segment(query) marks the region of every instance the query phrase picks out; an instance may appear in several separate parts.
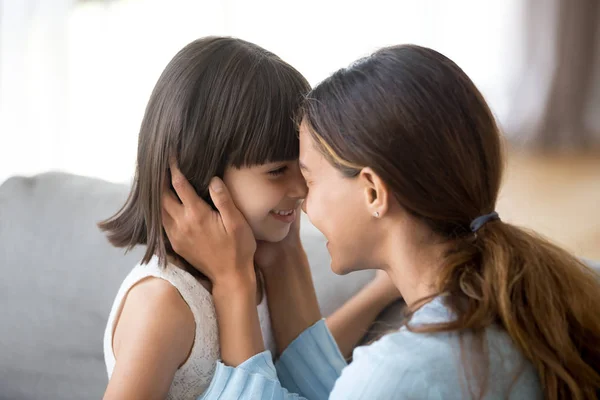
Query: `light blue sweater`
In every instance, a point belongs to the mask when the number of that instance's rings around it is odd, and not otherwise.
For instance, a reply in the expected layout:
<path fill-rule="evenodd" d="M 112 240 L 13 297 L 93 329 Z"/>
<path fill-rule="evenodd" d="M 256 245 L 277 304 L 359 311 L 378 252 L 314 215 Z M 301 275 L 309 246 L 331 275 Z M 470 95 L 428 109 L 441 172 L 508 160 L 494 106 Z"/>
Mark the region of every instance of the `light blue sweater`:
<path fill-rule="evenodd" d="M 462 354 L 468 355 L 463 360 L 477 360 L 477 355 L 468 356 L 469 338 L 463 341 L 463 353 L 456 333 L 419 334 L 410 332 L 405 328 L 385 336 L 370 346 L 360 347 L 355 350 L 352 363 L 347 365 L 324 321 L 320 321 L 302 333 L 283 353 L 275 368 L 271 360 L 271 354 L 267 351 L 254 356 L 236 368 L 228 367 L 219 362 L 210 386 L 200 399 L 249 399 L 276 400 L 307 399 L 311 400 L 332 399 L 348 400 L 357 399 L 460 399 L 477 398 L 477 380 L 468 378 L 480 372 L 465 373 Z M 543 397 L 538 377 L 532 365 L 521 355 L 505 332 L 492 326 L 485 335 L 489 358 L 489 372 L 485 399 L 539 399 Z M 411 326 L 448 321 L 453 317 L 440 298 L 436 298 L 413 315 Z"/>

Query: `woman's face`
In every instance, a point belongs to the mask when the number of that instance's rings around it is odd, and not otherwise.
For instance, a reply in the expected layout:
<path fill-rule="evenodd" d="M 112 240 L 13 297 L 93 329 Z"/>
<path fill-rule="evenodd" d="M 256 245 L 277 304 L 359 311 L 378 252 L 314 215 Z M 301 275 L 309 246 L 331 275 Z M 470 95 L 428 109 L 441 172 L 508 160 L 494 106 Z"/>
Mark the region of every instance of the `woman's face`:
<path fill-rule="evenodd" d="M 328 162 L 315 146 L 312 137 L 303 123 L 300 128 L 300 168 L 308 188 L 308 193 L 302 207 L 315 227 L 322 232 L 328 241 L 327 247 L 332 259 L 331 269 L 338 274 L 345 274 L 352 271 L 373 268 L 374 259 L 370 256 L 375 249 L 377 240 L 373 223 L 374 217 L 369 211 L 368 205 L 365 197 L 365 186 L 360 178 L 346 178 Z"/>
<path fill-rule="evenodd" d="M 256 239 L 272 242 L 281 241 L 288 234 L 291 224 L 297 216 L 296 210 L 306 194 L 306 187 L 298 166 L 298 160 L 292 161 L 271 163 L 250 167 L 236 168 L 230 167 L 226 169 L 223 179 L 229 190 L 236 205 L 242 213 L 251 227 Z"/>

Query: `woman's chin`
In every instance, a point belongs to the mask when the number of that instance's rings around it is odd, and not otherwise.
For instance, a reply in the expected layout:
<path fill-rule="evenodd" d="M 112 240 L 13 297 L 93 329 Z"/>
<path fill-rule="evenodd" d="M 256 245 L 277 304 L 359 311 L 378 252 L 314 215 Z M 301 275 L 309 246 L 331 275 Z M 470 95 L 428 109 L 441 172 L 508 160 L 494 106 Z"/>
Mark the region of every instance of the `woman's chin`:
<path fill-rule="evenodd" d="M 336 255 L 334 251 L 333 255 L 330 248 L 329 250 L 331 260 L 330 267 L 332 271 L 337 275 L 346 275 L 353 272 L 362 270 L 366 269 L 363 265 L 355 260 L 343 259 Z"/>
<path fill-rule="evenodd" d="M 333 256 L 330 251 L 331 260 L 330 269 L 337 275 L 341 275 L 339 276 L 345 275 L 351 272 L 352 272 L 352 270 L 348 268 L 348 264 L 344 263 L 340 263 L 338 258 L 334 256 Z"/>

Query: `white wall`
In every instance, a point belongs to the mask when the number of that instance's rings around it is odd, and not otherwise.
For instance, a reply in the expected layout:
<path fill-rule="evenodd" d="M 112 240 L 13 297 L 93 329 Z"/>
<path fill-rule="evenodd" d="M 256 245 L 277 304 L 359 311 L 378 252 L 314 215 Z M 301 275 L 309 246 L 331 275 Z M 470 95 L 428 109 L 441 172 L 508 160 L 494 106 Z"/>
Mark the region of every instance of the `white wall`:
<path fill-rule="evenodd" d="M 381 46 L 409 42 L 432 47 L 446 54 L 463 67 L 480 88 L 501 120 L 505 117 L 514 74 L 520 63 L 520 50 L 518 46 L 520 9 L 517 0 L 490 1 L 460 0 L 382 1 L 306 0 L 302 2 L 266 0 L 225 0 L 207 1 L 185 0 L 125 0 L 104 4 L 89 4 L 69 10 L 71 0 L 0 0 L 3 7 L 0 35 L 0 181 L 14 174 L 31 174 L 55 169 L 117 181 L 128 181 L 133 174 L 138 129 L 147 99 L 159 74 L 173 55 L 191 40 L 208 34 L 237 36 L 264 46 L 295 66 L 315 85 L 335 70 Z"/>

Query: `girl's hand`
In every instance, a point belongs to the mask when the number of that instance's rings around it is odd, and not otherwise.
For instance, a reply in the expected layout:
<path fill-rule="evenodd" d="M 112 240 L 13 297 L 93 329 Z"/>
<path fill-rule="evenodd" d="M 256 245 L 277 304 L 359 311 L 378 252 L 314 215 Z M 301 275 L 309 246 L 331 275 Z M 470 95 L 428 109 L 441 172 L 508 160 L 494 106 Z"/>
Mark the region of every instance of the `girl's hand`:
<path fill-rule="evenodd" d="M 285 267 L 287 263 L 285 261 L 296 255 L 303 250 L 300 238 L 300 216 L 301 210 L 299 206 L 295 211 L 296 217 L 295 221 L 291 224 L 289 233 L 282 241 L 274 243 L 263 241 L 257 241 L 257 247 L 254 258 L 256 264 L 264 273 L 268 273 L 273 268 L 280 268 Z"/>
<path fill-rule="evenodd" d="M 386 272 L 382 270 L 378 270 L 373 280 L 366 285 L 354 296 L 326 319 L 326 322 L 342 353 L 346 358 L 350 357 L 353 351 L 356 346 L 367 332 L 380 313 L 389 305 L 401 297 L 400 293 L 394 285 Z"/>
<path fill-rule="evenodd" d="M 365 288 L 365 290 L 371 291 L 378 297 L 382 299 L 389 304 L 396 300 L 400 299 L 402 297 L 396 286 L 393 283 L 386 272 L 382 270 L 377 270 L 376 274 L 374 278 Z"/>
<path fill-rule="evenodd" d="M 264 278 L 272 327 L 278 353 L 281 354 L 298 335 L 321 319 L 321 315 L 312 279 L 310 267 L 300 239 L 300 209 L 297 208 L 297 218 L 292 225 L 288 234 L 283 240 L 277 243 L 258 242 L 255 257 L 255 261 Z"/>
<path fill-rule="evenodd" d="M 253 259 L 256 248 L 256 242 L 250 227 L 239 210 L 235 206 L 227 189 L 221 179 L 213 177 L 209 188 L 211 197 L 218 211 L 214 211 L 210 206 L 197 195 L 194 189 L 178 168 L 174 162 L 170 165 L 172 184 L 181 202 L 167 187 L 162 195 L 163 226 L 173 249 L 193 266 L 208 277 L 213 285 L 213 289 L 225 285 L 232 289 L 231 285 L 247 284 L 255 288 L 256 280 Z"/>

